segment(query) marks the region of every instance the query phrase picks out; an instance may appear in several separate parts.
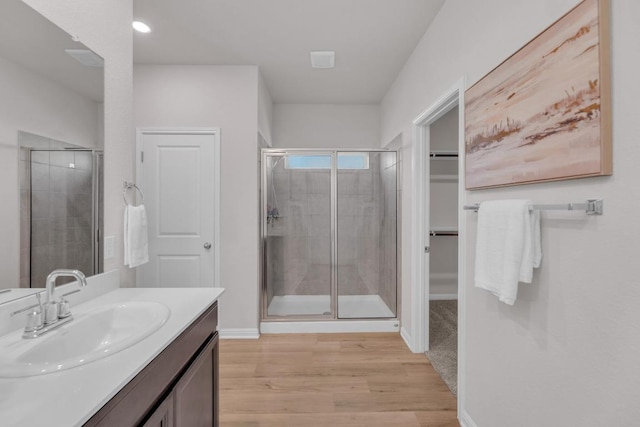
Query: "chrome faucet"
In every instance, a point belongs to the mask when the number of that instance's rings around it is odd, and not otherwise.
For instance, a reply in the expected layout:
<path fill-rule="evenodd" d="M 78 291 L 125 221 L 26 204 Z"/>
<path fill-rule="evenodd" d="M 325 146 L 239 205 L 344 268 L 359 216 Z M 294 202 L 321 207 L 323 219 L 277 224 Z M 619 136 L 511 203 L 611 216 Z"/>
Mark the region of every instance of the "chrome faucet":
<path fill-rule="evenodd" d="M 40 302 L 40 293 L 36 294 L 39 303 L 13 312 L 11 316 L 27 311 L 29 311 L 27 318 L 27 323 L 24 330 L 23 337 L 29 339 L 36 338 L 69 322 L 73 319 L 69 308 L 69 304 L 64 297 L 74 293 L 79 292 L 79 288 L 63 295 L 58 303 L 54 300 L 55 286 L 56 279 L 59 277 L 73 277 L 78 281 L 80 288 L 87 285 L 85 276 L 80 270 L 66 269 L 58 269 L 49 274 L 46 281 L 46 298 L 44 306 Z"/>
<path fill-rule="evenodd" d="M 78 282 L 81 287 L 87 286 L 86 277 L 81 271 L 73 269 L 57 269 L 50 273 L 46 280 L 46 297 L 44 307 L 44 317 L 43 321 L 44 325 L 50 325 L 55 323 L 62 319 L 70 316 L 68 303 L 63 297 L 59 303 L 54 300 L 55 284 L 58 277 L 74 277 Z"/>

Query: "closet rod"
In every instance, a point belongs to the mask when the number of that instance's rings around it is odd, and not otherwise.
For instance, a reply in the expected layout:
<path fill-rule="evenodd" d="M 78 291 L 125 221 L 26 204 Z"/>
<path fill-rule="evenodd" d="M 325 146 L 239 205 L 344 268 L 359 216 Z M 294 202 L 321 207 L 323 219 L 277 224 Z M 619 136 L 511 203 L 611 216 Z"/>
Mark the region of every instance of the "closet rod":
<path fill-rule="evenodd" d="M 585 203 L 546 204 L 531 204 L 529 210 L 570 210 L 568 211 L 577 210 L 583 211 L 588 215 L 603 215 L 603 199 L 588 199 Z M 478 213 L 479 203 L 474 205 L 468 205 L 464 206 L 464 210 L 472 210 Z"/>
<path fill-rule="evenodd" d="M 443 152 L 433 151 L 435 152 L 430 152 L 429 156 L 432 158 L 439 158 L 437 157 L 446 158 L 458 158 L 458 153 L 453 151 L 449 152 L 441 151 Z"/>
<path fill-rule="evenodd" d="M 430 231 L 429 234 L 431 236 L 458 236 L 458 232 L 446 231 Z"/>

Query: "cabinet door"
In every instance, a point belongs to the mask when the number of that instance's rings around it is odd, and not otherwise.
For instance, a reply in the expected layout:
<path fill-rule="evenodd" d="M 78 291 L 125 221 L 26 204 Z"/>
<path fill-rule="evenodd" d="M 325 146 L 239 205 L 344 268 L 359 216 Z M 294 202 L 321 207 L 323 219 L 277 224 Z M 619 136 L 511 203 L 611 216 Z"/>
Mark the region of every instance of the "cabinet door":
<path fill-rule="evenodd" d="M 154 412 L 150 417 L 143 425 L 142 427 L 173 427 L 174 425 L 173 421 L 174 399 L 174 395 L 172 392 L 161 404 Z"/>
<path fill-rule="evenodd" d="M 217 368 L 218 364 L 218 334 L 216 333 L 205 348 L 196 359 L 174 388 L 175 412 L 175 426 L 188 427 L 218 426 Z"/>

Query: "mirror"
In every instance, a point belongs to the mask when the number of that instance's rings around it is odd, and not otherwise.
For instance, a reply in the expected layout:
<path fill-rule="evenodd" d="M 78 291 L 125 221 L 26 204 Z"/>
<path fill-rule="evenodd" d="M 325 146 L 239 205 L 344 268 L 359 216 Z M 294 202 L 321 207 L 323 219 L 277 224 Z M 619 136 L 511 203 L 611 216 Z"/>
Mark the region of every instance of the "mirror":
<path fill-rule="evenodd" d="M 89 275 L 101 272 L 103 259 L 99 240 L 102 223 L 102 169 L 104 138 L 103 112 L 104 64 L 102 58 L 20 0 L 3 0 L 0 6 L 0 139 L 0 276 L 0 290 L 11 288 L 43 288 L 47 273 L 56 268 L 77 268 Z M 2 292 L 1 302 L 24 295 L 25 289 Z"/>

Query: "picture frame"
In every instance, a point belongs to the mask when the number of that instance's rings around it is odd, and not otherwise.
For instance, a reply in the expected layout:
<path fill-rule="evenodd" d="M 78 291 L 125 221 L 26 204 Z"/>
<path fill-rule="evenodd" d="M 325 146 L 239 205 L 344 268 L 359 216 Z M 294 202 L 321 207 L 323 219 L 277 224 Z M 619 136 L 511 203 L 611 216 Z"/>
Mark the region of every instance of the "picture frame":
<path fill-rule="evenodd" d="M 468 190 L 608 175 L 612 174 L 609 0 L 584 0 L 564 15 L 468 89 L 465 93 L 465 181 Z"/>

